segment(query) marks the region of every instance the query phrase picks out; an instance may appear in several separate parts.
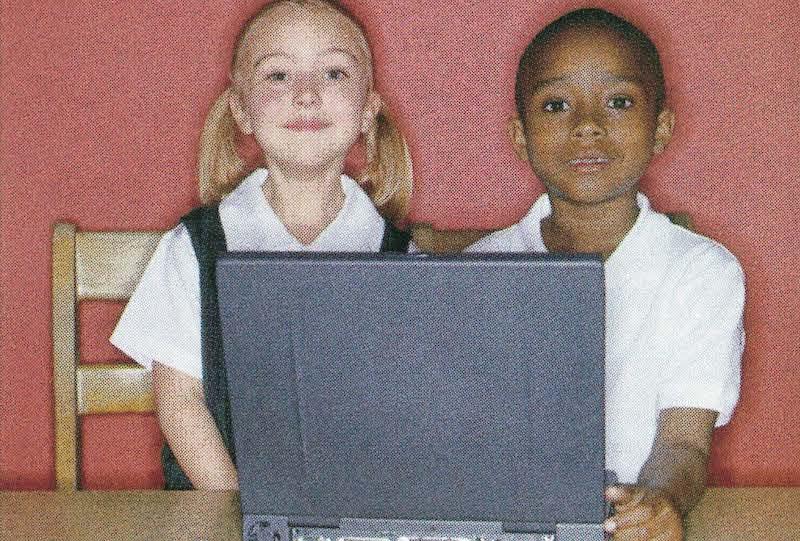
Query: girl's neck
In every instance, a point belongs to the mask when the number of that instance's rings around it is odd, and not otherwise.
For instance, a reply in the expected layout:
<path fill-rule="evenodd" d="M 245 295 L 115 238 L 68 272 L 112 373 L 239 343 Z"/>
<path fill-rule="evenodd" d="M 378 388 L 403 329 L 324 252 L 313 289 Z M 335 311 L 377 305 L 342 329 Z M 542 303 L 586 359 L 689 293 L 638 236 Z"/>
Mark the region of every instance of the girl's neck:
<path fill-rule="evenodd" d="M 576 204 L 550 195 L 552 214 L 541 222 L 541 231 L 543 240 L 548 252 L 600 253 L 605 261 L 610 256 L 633 226 L 638 216 L 639 210 L 636 200 L 636 190 L 631 193 L 599 204 Z"/>
<path fill-rule="evenodd" d="M 265 198 L 288 232 L 304 245 L 311 244 L 334 220 L 344 204 L 345 196 L 341 182 L 342 170 L 340 166 L 321 170 L 282 166 L 270 164 L 268 181 L 262 187 Z"/>

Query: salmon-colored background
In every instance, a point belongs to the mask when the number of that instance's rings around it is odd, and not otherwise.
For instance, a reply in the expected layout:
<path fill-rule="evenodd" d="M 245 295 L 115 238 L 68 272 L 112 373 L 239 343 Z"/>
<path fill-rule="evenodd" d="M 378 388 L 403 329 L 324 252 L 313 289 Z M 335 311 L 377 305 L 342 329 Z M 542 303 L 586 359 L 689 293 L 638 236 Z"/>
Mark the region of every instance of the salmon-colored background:
<path fill-rule="evenodd" d="M 199 130 L 206 110 L 224 84 L 232 40 L 241 23 L 260 1 L 206 0 L 183 5 L 170 0 L 37 2 L 2 1 L 1 255 L 0 388 L 0 489 L 45 489 L 53 486 L 53 447 L 50 321 L 50 238 L 53 222 L 66 219 L 91 230 L 167 228 L 198 201 L 193 166 Z M 659 209 L 690 211 L 698 230 L 723 242 L 739 257 L 747 275 L 747 341 L 740 406 L 731 424 L 716 433 L 711 470 L 711 483 L 726 485 L 800 485 L 800 349 L 798 345 L 800 244 L 796 211 L 800 165 L 800 67 L 797 0 L 686 2 L 682 0 L 623 1 L 599 3 L 631 19 L 653 37 L 663 56 L 670 96 L 678 121 L 673 145 L 652 164 L 643 185 Z M 365 22 L 375 49 L 378 83 L 408 134 L 415 162 L 416 184 L 413 217 L 443 226 L 489 227 L 509 224 L 521 216 L 540 189 L 525 166 L 514 159 L 505 136 L 505 120 L 512 111 L 513 76 L 520 51 L 540 26 L 579 4 L 538 0 L 430 1 L 403 0 L 360 2 L 348 1 Z M 90 488 L 148 487 L 160 484 L 157 425 L 151 416 L 94 417 L 84 422 L 84 485 Z M 121 307 L 90 303 L 82 310 L 82 352 L 92 362 L 120 356 L 105 340 Z"/>

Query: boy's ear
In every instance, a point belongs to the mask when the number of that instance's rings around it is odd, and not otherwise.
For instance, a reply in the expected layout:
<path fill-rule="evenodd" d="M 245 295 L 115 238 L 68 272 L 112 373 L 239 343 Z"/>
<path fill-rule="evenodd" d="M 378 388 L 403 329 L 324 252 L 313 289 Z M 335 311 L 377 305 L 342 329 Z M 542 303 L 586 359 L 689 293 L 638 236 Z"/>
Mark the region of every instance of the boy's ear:
<path fill-rule="evenodd" d="M 253 132 L 252 124 L 249 116 L 243 107 L 239 93 L 235 90 L 231 88 L 229 95 L 229 105 L 235 121 L 242 133 L 246 135 L 251 135 Z"/>
<path fill-rule="evenodd" d="M 527 148 L 527 143 L 523 124 L 518 114 L 516 114 L 508 121 L 508 134 L 511 141 L 513 150 L 519 159 L 528 163 L 529 159 Z"/>
<path fill-rule="evenodd" d="M 376 118 L 383 104 L 382 98 L 378 92 L 371 90 L 369 93 L 362 118 L 361 133 L 366 134 L 370 132 L 373 128 L 375 126 Z"/>
<path fill-rule="evenodd" d="M 675 115 L 670 109 L 665 108 L 658 114 L 655 135 L 655 139 L 653 151 L 654 154 L 660 154 L 666 147 L 671 139 L 675 123 Z"/>

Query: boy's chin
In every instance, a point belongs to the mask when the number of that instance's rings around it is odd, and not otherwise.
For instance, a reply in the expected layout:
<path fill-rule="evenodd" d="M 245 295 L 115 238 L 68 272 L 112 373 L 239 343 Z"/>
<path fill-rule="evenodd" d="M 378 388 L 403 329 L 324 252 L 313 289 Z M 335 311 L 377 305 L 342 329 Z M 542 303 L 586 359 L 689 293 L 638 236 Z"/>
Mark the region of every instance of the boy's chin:
<path fill-rule="evenodd" d="M 588 186 L 583 189 L 578 189 L 564 190 L 552 185 L 545 184 L 546 190 L 551 200 L 556 199 L 577 206 L 585 206 L 602 205 L 617 201 L 630 199 L 635 201 L 638 190 L 638 182 L 633 185 L 620 186 L 616 189 L 598 190 Z"/>

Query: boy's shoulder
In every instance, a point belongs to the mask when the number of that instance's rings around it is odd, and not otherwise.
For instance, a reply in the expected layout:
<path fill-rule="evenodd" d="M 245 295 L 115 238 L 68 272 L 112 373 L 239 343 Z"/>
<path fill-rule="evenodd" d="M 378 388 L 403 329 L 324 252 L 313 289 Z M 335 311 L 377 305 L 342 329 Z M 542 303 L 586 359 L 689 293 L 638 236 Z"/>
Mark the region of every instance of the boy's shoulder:
<path fill-rule="evenodd" d="M 540 232 L 540 226 L 542 219 L 550 213 L 549 199 L 546 194 L 542 194 L 534 203 L 529 210 L 520 220 L 505 228 L 495 231 L 479 240 L 465 249 L 465 251 L 480 252 L 547 252 L 546 248 L 543 243 Z"/>
<path fill-rule="evenodd" d="M 672 223 L 666 215 L 650 210 L 644 221 L 640 237 L 634 246 L 640 251 L 637 258 L 647 262 L 647 266 L 655 270 L 659 268 L 666 272 L 684 274 L 689 273 L 711 277 L 727 275 L 743 281 L 743 271 L 737 258 L 722 243 L 679 225 Z"/>
<path fill-rule="evenodd" d="M 508 227 L 493 232 L 477 241 L 463 250 L 466 252 L 520 252 L 535 251 L 531 245 L 523 228 L 521 228 L 519 222 Z"/>

